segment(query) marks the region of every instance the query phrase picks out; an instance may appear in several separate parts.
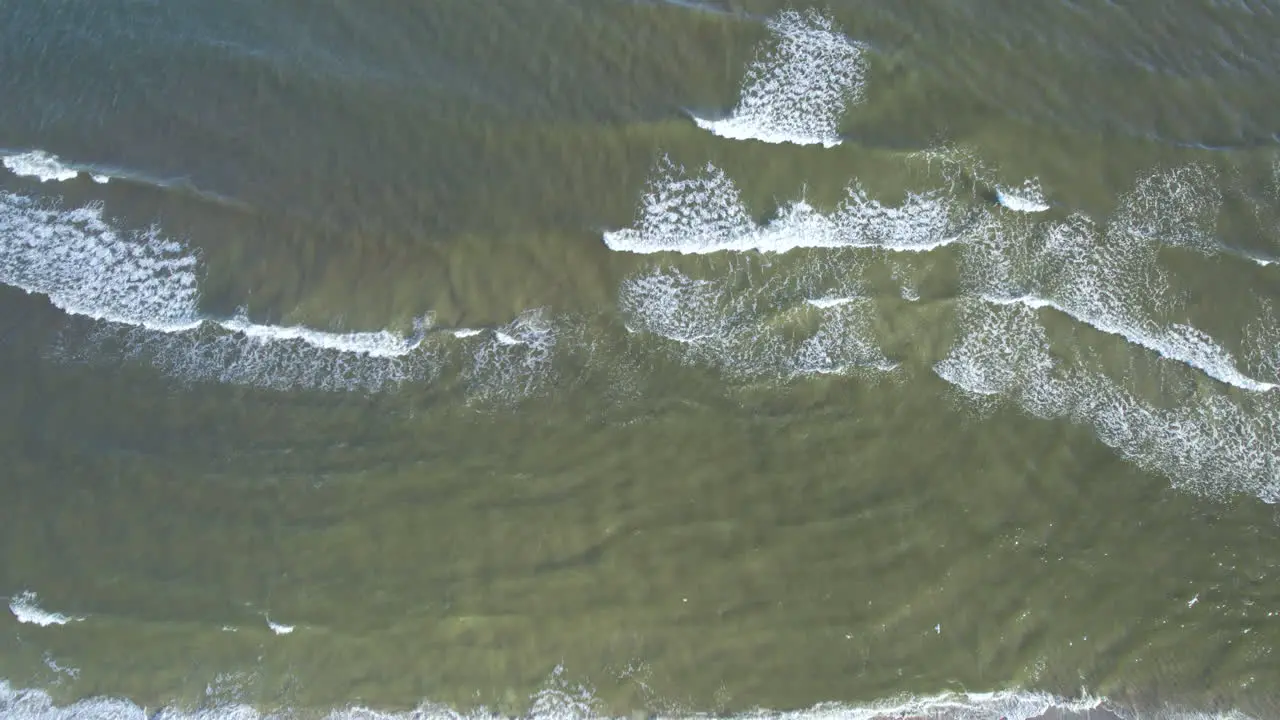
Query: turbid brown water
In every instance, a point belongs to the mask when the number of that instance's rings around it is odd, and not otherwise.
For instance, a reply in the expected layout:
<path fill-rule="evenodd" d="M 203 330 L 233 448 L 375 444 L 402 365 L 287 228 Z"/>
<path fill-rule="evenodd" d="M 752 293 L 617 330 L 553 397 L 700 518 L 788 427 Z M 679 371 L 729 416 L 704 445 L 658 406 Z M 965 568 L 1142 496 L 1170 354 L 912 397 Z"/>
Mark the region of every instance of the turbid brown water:
<path fill-rule="evenodd" d="M 1260 718 L 1277 715 L 1280 533 L 1280 317 L 1280 168 L 1275 4 L 1202 2 L 1127 8 L 1105 3 L 546 2 L 0 2 L 0 364 L 0 589 L 12 611 L 0 618 L 0 710 L 20 718 L 274 711 L 316 715 L 351 707 L 567 716 L 779 712 L 850 717 L 1015 717 L 1233 711 Z"/>

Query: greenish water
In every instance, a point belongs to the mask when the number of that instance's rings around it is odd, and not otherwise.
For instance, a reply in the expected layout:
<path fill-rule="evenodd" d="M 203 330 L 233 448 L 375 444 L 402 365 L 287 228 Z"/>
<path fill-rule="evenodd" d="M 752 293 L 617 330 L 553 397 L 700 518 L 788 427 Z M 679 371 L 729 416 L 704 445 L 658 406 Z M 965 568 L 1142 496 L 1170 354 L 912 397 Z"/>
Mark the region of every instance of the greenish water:
<path fill-rule="evenodd" d="M 321 711 L 353 705 L 401 711 L 427 702 L 524 714 L 540 689 L 586 687 L 592 713 L 730 713 L 844 703 L 846 717 L 885 698 L 1005 691 L 1106 699 L 1111 710 L 1277 713 L 1280 533 L 1280 318 L 1280 164 L 1274 6 L 1259 2 L 1121 8 L 1105 3 L 845 3 L 790 18 L 776 2 L 107 3 L 0 0 L 0 146 L 11 160 L 0 177 L 0 586 L 13 611 L 0 617 L 0 711 L 38 718 L 11 690 L 40 688 L 60 704 L 104 696 L 138 704 L 84 712 L 124 718 L 144 707 Z M 842 143 L 831 147 L 718 137 L 694 120 L 746 118 L 752 92 L 812 128 L 836 106 Z M 809 49 L 827 20 L 862 80 L 824 106 L 830 55 L 770 64 L 770 17 Z M 43 182 L 24 153 L 38 148 L 82 174 Z M 1016 713 L 974 700 L 968 710 L 930 706 L 915 715 L 992 718 Z M 1033 177 L 1047 207 L 1017 213 L 1009 193 Z M 853 181 L 880 205 L 845 200 Z M 33 623 L 35 606 L 68 622 Z M 410 339 L 350 335 L 387 328 Z"/>

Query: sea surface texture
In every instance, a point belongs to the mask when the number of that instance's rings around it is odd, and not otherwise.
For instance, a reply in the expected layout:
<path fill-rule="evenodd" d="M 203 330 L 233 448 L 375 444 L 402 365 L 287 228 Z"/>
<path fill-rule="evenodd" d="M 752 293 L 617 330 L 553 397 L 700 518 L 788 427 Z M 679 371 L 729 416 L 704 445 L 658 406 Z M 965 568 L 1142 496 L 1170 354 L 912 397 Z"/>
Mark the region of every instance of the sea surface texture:
<path fill-rule="evenodd" d="M 1280 3 L 1275 0 L 395 0 L 0 0 L 0 717 L 21 720 L 736 718 L 742 720 L 1280 718 L 1280 396 Z"/>

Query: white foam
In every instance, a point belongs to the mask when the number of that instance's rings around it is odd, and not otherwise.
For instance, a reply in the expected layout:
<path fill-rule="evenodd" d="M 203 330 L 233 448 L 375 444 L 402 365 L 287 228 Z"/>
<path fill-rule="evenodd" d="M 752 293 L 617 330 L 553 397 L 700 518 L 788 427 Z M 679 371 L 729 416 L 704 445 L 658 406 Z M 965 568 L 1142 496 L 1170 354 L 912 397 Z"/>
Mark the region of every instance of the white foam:
<path fill-rule="evenodd" d="M 74 680 L 80 676 L 81 670 L 72 666 L 62 664 L 58 662 L 56 658 L 46 652 L 43 659 L 45 666 L 57 675 L 65 677 Z"/>
<path fill-rule="evenodd" d="M 272 621 L 269 617 L 265 617 L 265 620 L 268 627 L 275 635 L 285 635 L 293 633 L 297 626 L 283 624 Z"/>
<path fill-rule="evenodd" d="M 420 343 L 420 337 L 407 338 L 389 331 L 336 333 L 320 331 L 299 326 L 281 326 L 252 323 L 243 315 L 229 319 L 216 321 L 218 325 L 232 332 L 239 333 L 253 341 L 267 343 L 295 340 L 299 340 L 312 347 L 379 358 L 402 357 L 412 352 Z"/>
<path fill-rule="evenodd" d="M 650 334 L 676 343 L 671 349 L 686 363 L 709 365 L 728 375 L 752 378 L 769 377 L 782 380 L 803 375 L 845 373 L 857 369 L 889 370 L 894 367 L 876 346 L 871 328 L 871 304 L 863 298 L 845 295 L 851 288 L 845 285 L 840 296 L 815 298 L 807 297 L 820 281 L 802 268 L 793 268 L 791 273 L 773 275 L 753 285 L 740 286 L 733 275 L 722 275 L 712 279 L 696 279 L 670 268 L 638 273 L 624 280 L 619 292 L 619 307 L 631 332 Z M 818 327 L 809 332 L 794 323 L 804 319 L 803 313 L 819 313 Z"/>
<path fill-rule="evenodd" d="M 21 623 L 32 624 L 45 627 L 83 621 L 83 617 L 70 616 L 63 614 L 44 610 L 38 606 L 36 593 L 30 591 L 24 591 L 10 599 L 9 608 L 14 617 Z"/>
<path fill-rule="evenodd" d="M 840 143 L 840 124 L 848 105 L 861 99 L 866 73 L 865 48 L 842 34 L 832 19 L 813 10 L 803 13 L 786 9 L 768 22 L 773 40 L 759 48 L 755 59 L 748 67 L 742 84 L 740 100 L 728 117 L 721 119 L 693 118 L 698 126 L 727 139 L 834 147 Z"/>
<path fill-rule="evenodd" d="M 871 314 L 873 307 L 870 301 L 864 299 L 854 302 L 845 302 L 822 309 L 822 321 L 817 330 L 803 341 L 788 363 L 793 375 L 845 374 L 862 368 L 885 372 L 896 370 L 897 364 L 888 360 L 873 340 L 874 335 L 871 328 Z"/>
<path fill-rule="evenodd" d="M 295 326 L 277 326 L 250 322 L 246 317 L 212 318 L 200 313 L 198 279 L 202 272 L 197 254 L 178 241 L 163 237 L 157 228 L 127 234 L 103 219 L 101 206 L 93 205 L 71 210 L 10 193 L 0 193 L 0 283 L 46 296 L 53 305 L 70 314 L 99 322 L 87 335 L 92 341 L 85 347 L 66 350 L 65 356 L 86 360 L 96 346 L 115 345 L 117 354 L 146 359 L 181 378 L 257 385 L 270 388 L 375 389 L 424 376 L 430 371 L 420 349 L 428 321 L 422 320 L 414 336 L 405 338 L 389 331 L 336 333 Z"/>
<path fill-rule="evenodd" d="M 1276 313 L 1273 303 L 1264 298 L 1259 304 L 1259 317 L 1254 321 L 1245 327 L 1246 358 L 1251 372 L 1269 380 L 1280 383 L 1280 316 Z"/>
<path fill-rule="evenodd" d="M 809 299 L 805 301 L 814 307 L 821 309 L 825 309 L 839 306 L 851 303 L 859 299 L 855 297 L 820 297 L 822 298 Z"/>
<path fill-rule="evenodd" d="M 1025 180 L 1021 187 L 1011 188 L 1002 186 L 996 187 L 996 196 L 999 203 L 1006 208 L 1017 212 L 1028 213 L 1036 213 L 1046 211 L 1051 208 L 1045 198 L 1038 178 L 1030 178 Z"/>
<path fill-rule="evenodd" d="M 1276 383 L 1258 380 L 1241 372 L 1230 352 L 1208 334 L 1189 325 L 1162 319 L 1177 314 L 1176 296 L 1157 262 L 1158 245 L 1164 243 L 1196 247 L 1206 247 L 1216 206 L 1213 194 L 1187 190 L 1201 187 L 1187 180 L 1189 175 L 1183 168 L 1142 179 L 1104 229 L 1078 213 L 1065 221 L 1036 227 L 1001 222 L 989 215 L 978 231 L 966 236 L 963 273 L 971 292 L 991 302 L 1019 303 L 1032 308 L 1053 307 L 1090 326 L 1197 369 L 1217 380 L 1255 393 L 1276 389 Z"/>
<path fill-rule="evenodd" d="M 603 239 L 611 250 L 645 254 L 667 252 L 686 254 L 741 252 L 783 253 L 802 248 L 876 247 L 896 251 L 921 252 L 947 245 L 958 239 L 952 229 L 950 205 L 935 193 L 908 193 L 901 206 L 886 206 L 871 198 L 856 181 L 848 188 L 846 198 L 833 212 L 823 213 L 802 200 L 783 205 L 772 220 L 760 225 L 753 221 L 734 182 L 721 170 L 710 164 L 697 174 L 690 173 L 664 156 L 660 159 L 645 194 L 634 227 L 605 233 Z"/>
<path fill-rule="evenodd" d="M 1099 440 L 1142 468 L 1166 475 L 1177 487 L 1208 495 L 1247 493 L 1269 503 L 1280 501 L 1280 396 L 1274 393 L 1237 397 L 1226 394 L 1201 393 L 1171 408 L 1151 403 L 1099 372 L 1082 367 L 1067 368 L 1054 359 L 1035 310 L 1022 304 L 1000 305 L 970 300 L 962 306 L 958 319 L 961 331 L 947 358 L 935 365 L 936 374 L 972 396 L 999 397 L 1041 418 L 1065 418 L 1091 426 Z"/>
<path fill-rule="evenodd" d="M 73 179 L 78 176 L 79 170 L 64 164 L 58 157 L 40 150 L 35 150 L 29 152 L 6 156 L 0 159 L 3 164 L 9 171 L 18 176 L 35 178 L 43 182 L 59 182 Z"/>
<path fill-rule="evenodd" d="M 545 310 L 537 309 L 523 313 L 506 326 L 477 335 L 470 365 L 463 369 L 471 401 L 484 403 L 517 401 L 532 396 L 545 387 L 554 379 L 553 359 L 558 338 L 557 327 Z"/>
<path fill-rule="evenodd" d="M 199 269 L 196 255 L 180 243 L 161 237 L 156 229 L 130 234 L 119 232 L 103 219 L 100 205 L 68 210 L 17 195 L 0 192 L 0 283 L 47 296 L 53 304 L 68 313 L 163 331 L 183 331 L 199 325 L 197 274 Z"/>
<path fill-rule="evenodd" d="M 649 332 L 682 344 L 693 344 L 706 341 L 717 341 L 730 332 L 733 321 L 732 314 L 724 308 L 726 290 L 722 284 L 711 280 L 693 279 L 677 271 L 658 270 L 652 273 L 635 275 L 624 280 L 619 292 L 619 305 L 633 331 Z"/>
<path fill-rule="evenodd" d="M 633 332 L 650 334 L 678 343 L 672 350 L 686 363 L 710 365 L 729 376 L 755 376 L 779 373 L 785 352 L 776 336 L 766 327 L 762 316 L 755 311 L 755 299 L 751 292 L 733 293 L 727 278 L 694 279 L 679 271 L 662 269 L 626 278 L 619 291 L 619 305 L 628 326 Z"/>

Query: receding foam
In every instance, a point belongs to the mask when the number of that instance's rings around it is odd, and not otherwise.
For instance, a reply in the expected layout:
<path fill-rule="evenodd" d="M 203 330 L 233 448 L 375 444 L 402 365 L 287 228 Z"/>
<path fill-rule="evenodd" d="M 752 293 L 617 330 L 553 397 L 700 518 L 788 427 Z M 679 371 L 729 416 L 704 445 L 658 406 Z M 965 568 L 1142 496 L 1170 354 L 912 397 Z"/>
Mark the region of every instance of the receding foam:
<path fill-rule="evenodd" d="M 918 252 L 931 250 L 956 241 L 949 203 L 937 193 L 908 193 L 901 206 L 887 206 L 870 197 L 856 181 L 848 187 L 845 200 L 834 210 L 825 214 L 802 200 L 784 204 L 770 221 L 759 225 L 752 218 L 735 184 L 722 170 L 710 164 L 693 174 L 664 156 L 659 160 L 642 200 L 634 227 L 605 233 L 603 240 L 611 250 L 644 254 L 658 253 L 703 254 L 722 252 L 746 252 L 783 253 L 802 248 L 876 247 L 894 251 Z"/>
<path fill-rule="evenodd" d="M 742 82 L 740 100 L 728 117 L 717 119 L 693 117 L 698 126 L 727 139 L 834 147 L 840 143 L 840 124 L 848 105 L 861 100 L 866 74 L 865 47 L 844 36 L 831 18 L 813 10 L 803 13 L 786 9 L 770 20 L 768 26 L 773 38 L 759 49 Z"/>

